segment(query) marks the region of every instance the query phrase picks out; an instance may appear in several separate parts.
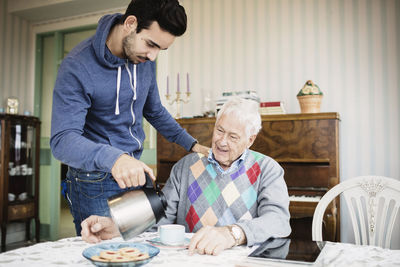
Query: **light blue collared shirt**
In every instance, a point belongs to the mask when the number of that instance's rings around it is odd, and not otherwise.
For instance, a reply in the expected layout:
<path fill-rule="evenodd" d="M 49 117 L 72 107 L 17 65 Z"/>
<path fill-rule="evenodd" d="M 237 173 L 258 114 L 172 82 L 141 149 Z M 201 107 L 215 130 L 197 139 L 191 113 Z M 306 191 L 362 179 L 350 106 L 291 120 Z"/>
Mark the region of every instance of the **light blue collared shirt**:
<path fill-rule="evenodd" d="M 245 159 L 248 153 L 248 149 L 246 149 L 238 159 L 233 162 L 232 163 L 230 167 L 226 170 L 223 169 L 220 164 L 216 161 L 212 152 L 212 149 L 210 149 L 208 157 L 208 161 L 216 166 L 219 171 L 223 174 L 236 170 L 239 166 L 241 162 Z"/>

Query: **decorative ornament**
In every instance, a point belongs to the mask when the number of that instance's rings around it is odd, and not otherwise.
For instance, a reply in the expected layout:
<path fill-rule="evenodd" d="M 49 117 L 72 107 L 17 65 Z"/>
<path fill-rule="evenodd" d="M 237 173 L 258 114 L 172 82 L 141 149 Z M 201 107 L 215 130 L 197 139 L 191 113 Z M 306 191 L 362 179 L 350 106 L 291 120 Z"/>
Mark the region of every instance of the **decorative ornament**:
<path fill-rule="evenodd" d="M 301 113 L 316 113 L 320 112 L 320 107 L 323 95 L 323 94 L 319 87 L 310 80 L 308 80 L 303 87 L 299 92 L 297 95 L 297 98 L 299 102 L 301 110 Z"/>
<path fill-rule="evenodd" d="M 7 97 L 7 113 L 12 114 L 18 114 L 18 108 L 19 102 L 17 98 L 13 97 L 9 97 L 8 99 Z"/>
<path fill-rule="evenodd" d="M 360 187 L 367 193 L 369 197 L 368 202 L 368 207 L 367 207 L 369 215 L 369 227 L 370 233 L 374 233 L 376 227 L 374 226 L 376 225 L 375 216 L 376 210 L 375 212 L 376 205 L 377 207 L 376 198 L 377 194 L 381 192 L 384 188 L 385 186 L 379 181 L 377 182 L 373 180 L 371 180 L 360 184 Z"/>

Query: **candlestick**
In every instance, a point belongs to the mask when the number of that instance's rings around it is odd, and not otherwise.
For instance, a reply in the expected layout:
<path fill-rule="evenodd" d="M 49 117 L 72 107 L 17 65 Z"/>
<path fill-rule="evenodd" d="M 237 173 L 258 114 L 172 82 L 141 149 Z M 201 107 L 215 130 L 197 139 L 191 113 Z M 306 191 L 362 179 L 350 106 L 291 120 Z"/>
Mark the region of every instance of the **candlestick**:
<path fill-rule="evenodd" d="M 167 90 L 166 88 L 167 92 L 167 95 L 169 95 L 169 77 L 167 74 L 167 88 L 166 86 Z"/>
<path fill-rule="evenodd" d="M 179 72 L 177 75 L 177 92 L 180 92 L 180 85 Z"/>
<path fill-rule="evenodd" d="M 175 118 L 177 119 L 181 118 L 181 114 L 180 112 L 182 104 L 188 103 L 190 101 L 190 97 L 191 93 L 190 94 L 189 89 L 187 92 L 183 93 L 180 92 L 179 83 L 179 73 L 178 75 L 178 83 L 177 87 L 176 96 L 175 98 L 172 94 L 172 99 L 170 99 L 171 95 L 170 95 L 167 90 L 167 94 L 165 95 L 169 105 L 174 105 L 172 104 L 176 103 L 176 113 Z"/>
<path fill-rule="evenodd" d="M 187 73 L 187 90 L 188 94 L 190 91 L 189 78 L 189 73 Z"/>

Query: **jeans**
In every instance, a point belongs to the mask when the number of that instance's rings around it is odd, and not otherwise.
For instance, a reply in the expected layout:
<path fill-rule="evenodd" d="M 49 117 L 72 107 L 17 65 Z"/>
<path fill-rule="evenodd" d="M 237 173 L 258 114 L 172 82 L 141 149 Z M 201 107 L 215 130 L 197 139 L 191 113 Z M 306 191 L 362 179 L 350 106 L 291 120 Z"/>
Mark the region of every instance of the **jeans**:
<path fill-rule="evenodd" d="M 78 236 L 81 236 L 81 222 L 91 215 L 107 216 L 110 217 L 110 212 L 106 199 L 116 194 L 130 189 L 121 189 L 110 173 L 95 171 L 91 172 L 79 169 L 68 167 L 67 177 L 64 182 L 66 183 L 66 192 L 65 197 L 68 201 L 71 213 L 74 219 L 75 228 Z"/>

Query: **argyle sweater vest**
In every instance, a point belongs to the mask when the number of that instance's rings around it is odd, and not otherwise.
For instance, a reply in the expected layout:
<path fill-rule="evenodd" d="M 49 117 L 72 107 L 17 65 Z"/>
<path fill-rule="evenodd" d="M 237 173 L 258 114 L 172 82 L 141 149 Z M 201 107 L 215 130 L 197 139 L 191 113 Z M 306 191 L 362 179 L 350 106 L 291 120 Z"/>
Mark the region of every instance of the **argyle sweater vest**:
<path fill-rule="evenodd" d="M 241 220 L 249 220 L 257 216 L 257 196 L 258 178 L 260 174 L 260 164 L 265 156 L 255 151 L 249 151 L 247 158 L 235 170 L 223 174 L 217 170 L 216 166 L 209 162 L 207 158 L 201 154 L 192 154 L 185 159 L 186 168 L 180 169 L 181 174 L 180 189 L 187 192 L 180 192 L 179 196 L 185 196 L 186 200 L 184 205 L 185 211 L 184 211 L 186 226 L 190 232 L 195 232 L 204 226 L 220 226 L 232 224 Z"/>

